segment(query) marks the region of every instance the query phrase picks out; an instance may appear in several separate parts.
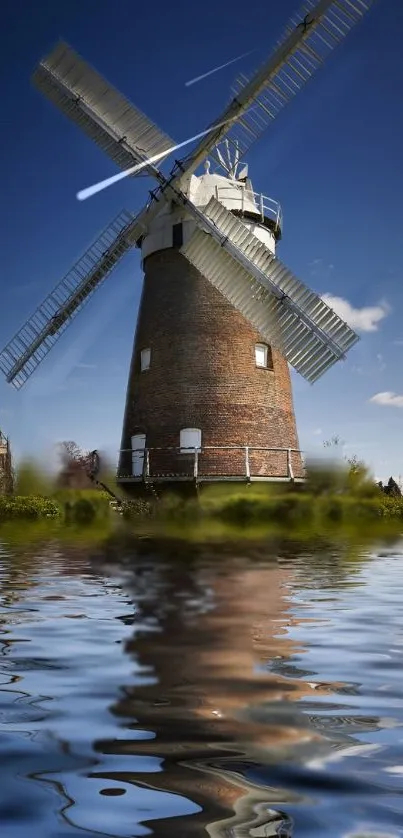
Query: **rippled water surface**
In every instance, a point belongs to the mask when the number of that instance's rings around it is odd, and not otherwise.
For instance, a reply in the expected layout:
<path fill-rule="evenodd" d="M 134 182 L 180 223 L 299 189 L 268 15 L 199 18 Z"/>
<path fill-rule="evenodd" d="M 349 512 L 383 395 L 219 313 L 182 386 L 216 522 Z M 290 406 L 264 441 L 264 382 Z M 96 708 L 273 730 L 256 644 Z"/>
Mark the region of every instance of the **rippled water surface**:
<path fill-rule="evenodd" d="M 255 548 L 253 556 L 213 550 L 195 554 L 145 546 L 125 552 L 114 549 L 96 555 L 49 546 L 16 553 L 4 545 L 0 551 L 0 825 L 4 838 L 46 838 L 155 836 L 294 836 L 304 838 L 353 836 L 403 836 L 403 549 L 352 556 L 342 552 L 286 555 Z"/>

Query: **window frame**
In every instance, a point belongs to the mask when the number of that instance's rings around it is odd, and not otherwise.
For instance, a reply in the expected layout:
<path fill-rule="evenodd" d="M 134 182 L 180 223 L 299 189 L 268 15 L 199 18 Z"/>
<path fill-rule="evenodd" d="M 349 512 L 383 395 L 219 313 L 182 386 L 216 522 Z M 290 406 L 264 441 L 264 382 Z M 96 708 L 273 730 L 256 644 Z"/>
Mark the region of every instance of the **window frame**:
<path fill-rule="evenodd" d="M 144 372 L 150 369 L 151 363 L 151 347 L 147 347 L 140 350 L 140 372 Z M 148 365 L 145 366 L 143 363 L 143 360 L 145 353 L 149 353 L 148 356 Z"/>
<path fill-rule="evenodd" d="M 257 342 L 254 347 L 255 363 L 256 368 L 259 369 L 273 370 L 272 352 L 271 348 L 268 344 Z M 262 350 L 264 354 L 263 356 L 264 360 L 263 364 L 258 362 L 258 352 Z"/>

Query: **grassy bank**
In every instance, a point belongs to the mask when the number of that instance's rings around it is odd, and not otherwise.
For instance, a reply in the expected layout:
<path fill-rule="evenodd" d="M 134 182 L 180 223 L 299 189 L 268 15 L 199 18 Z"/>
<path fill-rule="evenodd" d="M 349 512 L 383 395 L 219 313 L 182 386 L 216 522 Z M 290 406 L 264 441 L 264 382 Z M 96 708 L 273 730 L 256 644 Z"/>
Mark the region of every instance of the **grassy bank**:
<path fill-rule="evenodd" d="M 212 540 L 225 538 L 230 535 L 240 540 L 250 539 L 259 540 L 268 536 L 306 541 L 318 537 L 375 539 L 379 537 L 399 537 L 403 532 L 403 499 L 386 497 L 380 493 L 373 497 L 363 497 L 349 493 L 342 494 L 328 493 L 318 495 L 305 489 L 300 491 L 273 491 L 262 485 L 242 488 L 209 489 L 202 491 L 197 499 L 185 500 L 173 495 L 163 498 L 152 520 L 152 529 L 160 535 L 191 540 Z"/>
<path fill-rule="evenodd" d="M 399 537 L 403 532 L 403 497 L 384 494 L 362 466 L 354 469 L 319 467 L 310 469 L 306 483 L 297 485 L 254 483 L 244 486 L 233 484 L 204 487 L 195 496 L 186 498 L 173 494 L 162 493 L 158 500 L 148 501 L 142 500 L 126 502 L 121 516 L 111 509 L 109 496 L 100 490 L 59 490 L 46 497 L 38 495 L 0 497 L 0 529 L 16 525 L 21 537 L 29 521 L 42 534 L 47 529 L 59 537 L 82 538 L 84 529 L 91 540 L 101 539 L 114 532 L 129 532 L 136 536 L 145 534 L 157 537 L 196 541 L 235 539 L 290 538 L 307 541 L 317 537 L 375 539 L 379 537 Z"/>

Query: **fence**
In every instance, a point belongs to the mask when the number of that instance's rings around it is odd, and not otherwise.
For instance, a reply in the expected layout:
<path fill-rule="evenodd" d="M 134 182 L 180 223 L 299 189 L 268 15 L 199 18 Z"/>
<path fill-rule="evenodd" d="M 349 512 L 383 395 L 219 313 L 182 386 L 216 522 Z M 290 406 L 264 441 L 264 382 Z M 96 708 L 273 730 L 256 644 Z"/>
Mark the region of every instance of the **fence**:
<path fill-rule="evenodd" d="M 123 482 L 186 481 L 202 482 L 228 480 L 259 481 L 298 481 L 304 479 L 304 471 L 302 453 L 299 449 L 267 447 L 246 446 L 204 446 L 198 449 L 178 447 L 149 447 L 134 449 L 121 449 L 120 454 L 120 467 L 118 471 L 118 479 Z"/>
<path fill-rule="evenodd" d="M 279 202 L 261 193 L 256 193 L 244 187 L 236 189 L 232 186 L 217 186 L 215 191 L 217 200 L 220 200 L 229 209 L 242 214 L 246 212 L 253 212 L 259 215 L 262 223 L 268 218 L 273 222 L 274 231 L 283 230 L 283 218 L 281 206 Z"/>

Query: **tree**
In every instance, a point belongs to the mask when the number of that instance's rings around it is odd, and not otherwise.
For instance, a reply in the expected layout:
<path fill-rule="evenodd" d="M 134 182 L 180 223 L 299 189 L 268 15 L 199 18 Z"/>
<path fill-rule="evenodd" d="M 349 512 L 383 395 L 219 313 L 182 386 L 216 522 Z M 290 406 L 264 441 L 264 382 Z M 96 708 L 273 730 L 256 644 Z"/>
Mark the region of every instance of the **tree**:
<path fill-rule="evenodd" d="M 83 489 L 94 488 L 89 476 L 92 463 L 90 453 L 83 450 L 73 441 L 64 441 L 58 445 L 59 458 L 61 463 L 61 468 L 58 474 L 56 482 L 58 488 L 64 489 L 68 488 L 73 489 Z"/>
<path fill-rule="evenodd" d="M 332 437 L 327 440 L 323 441 L 323 446 L 328 449 L 334 449 L 332 450 L 338 453 L 341 452 L 345 443 L 341 438 L 341 437 L 337 435 L 333 435 Z"/>
<path fill-rule="evenodd" d="M 402 493 L 398 485 L 391 475 L 389 479 L 388 484 L 385 486 L 383 488 L 384 493 L 392 497 L 401 497 Z"/>
<path fill-rule="evenodd" d="M 373 477 L 364 462 L 354 454 L 349 457 L 345 455 L 342 456 L 345 443 L 338 435 L 334 435 L 323 443 L 325 448 L 333 450 L 339 463 L 339 467 L 336 471 L 334 465 L 332 470 L 328 467 L 327 472 L 328 486 L 339 491 L 345 491 L 352 492 L 363 497 L 371 497 L 379 493 L 379 484 L 376 484 Z M 324 473 L 326 469 L 321 469 Z"/>

